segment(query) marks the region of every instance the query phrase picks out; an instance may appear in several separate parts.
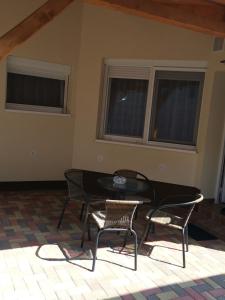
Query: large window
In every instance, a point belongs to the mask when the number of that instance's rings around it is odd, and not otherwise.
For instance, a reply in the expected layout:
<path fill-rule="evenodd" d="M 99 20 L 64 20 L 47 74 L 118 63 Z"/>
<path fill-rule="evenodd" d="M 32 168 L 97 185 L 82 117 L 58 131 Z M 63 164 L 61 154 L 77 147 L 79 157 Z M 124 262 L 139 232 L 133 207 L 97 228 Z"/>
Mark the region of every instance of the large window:
<path fill-rule="evenodd" d="M 66 104 L 67 92 L 68 78 L 70 71 L 70 67 L 60 65 L 14 57 L 10 56 L 7 62 L 7 80 L 6 103 L 6 108 L 11 109 L 37 111 L 43 111 L 61 113 L 66 113 Z"/>
<path fill-rule="evenodd" d="M 109 140 L 131 142 L 143 144 L 148 144 L 189 149 L 194 149 L 196 145 L 200 110 L 204 78 L 204 70 L 183 68 L 142 67 L 106 65 L 105 70 L 103 97 L 101 109 L 101 123 L 99 127 L 99 138 Z"/>

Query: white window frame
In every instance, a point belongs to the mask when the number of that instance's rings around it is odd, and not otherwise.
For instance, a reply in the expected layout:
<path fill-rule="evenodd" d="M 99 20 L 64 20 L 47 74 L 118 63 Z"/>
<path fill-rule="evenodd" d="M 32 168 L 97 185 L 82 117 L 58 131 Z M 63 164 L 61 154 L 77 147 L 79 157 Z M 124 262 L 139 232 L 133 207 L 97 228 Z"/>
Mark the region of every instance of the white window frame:
<path fill-rule="evenodd" d="M 71 67 L 67 65 L 63 65 L 41 61 L 17 57 L 13 56 L 9 56 L 7 59 L 7 66 L 6 73 L 10 72 L 11 73 L 26 75 L 43 77 L 46 78 L 62 80 L 65 82 L 64 95 L 63 107 L 53 107 L 33 105 L 13 103 L 7 102 L 7 98 L 5 101 L 5 108 L 8 110 L 16 110 L 23 111 L 56 113 L 63 114 L 67 114 L 67 104 L 68 92 L 69 78 L 71 71 Z M 6 95 L 7 93 L 7 86 L 6 88 Z"/>
<path fill-rule="evenodd" d="M 98 135 L 97 139 L 102 140 L 106 140 L 113 142 L 118 142 L 143 145 L 151 146 L 155 147 L 172 148 L 176 149 L 196 151 L 197 142 L 195 146 L 189 145 L 170 143 L 153 141 L 149 141 L 149 134 L 151 117 L 155 75 L 155 71 L 174 71 L 197 72 L 206 72 L 208 65 L 206 61 L 179 61 L 157 60 L 127 60 L 109 59 L 105 59 L 104 63 L 104 67 L 103 88 L 100 114 L 100 122 L 98 125 Z M 148 82 L 149 80 L 146 108 L 145 120 L 143 134 L 143 138 L 137 138 L 120 136 L 112 135 L 105 134 L 105 129 L 107 114 L 107 110 L 109 99 L 108 95 L 109 91 L 109 82 L 110 78 L 109 73 L 110 68 L 115 66 L 120 67 L 146 67 L 150 69 L 149 75 Z M 119 76 L 115 78 L 130 78 L 134 79 L 136 77 L 123 76 Z M 197 129 L 197 139 L 198 137 L 198 127 Z M 200 113 L 199 118 L 200 120 Z"/>

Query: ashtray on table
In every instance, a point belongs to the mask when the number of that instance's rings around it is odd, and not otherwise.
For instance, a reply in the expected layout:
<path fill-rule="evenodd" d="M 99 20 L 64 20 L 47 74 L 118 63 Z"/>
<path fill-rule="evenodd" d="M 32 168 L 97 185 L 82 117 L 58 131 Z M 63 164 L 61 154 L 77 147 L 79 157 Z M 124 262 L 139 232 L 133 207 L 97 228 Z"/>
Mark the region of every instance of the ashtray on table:
<path fill-rule="evenodd" d="M 125 177 L 121 176 L 114 176 L 113 179 L 114 184 L 119 185 L 124 185 L 126 182 L 127 181 Z"/>

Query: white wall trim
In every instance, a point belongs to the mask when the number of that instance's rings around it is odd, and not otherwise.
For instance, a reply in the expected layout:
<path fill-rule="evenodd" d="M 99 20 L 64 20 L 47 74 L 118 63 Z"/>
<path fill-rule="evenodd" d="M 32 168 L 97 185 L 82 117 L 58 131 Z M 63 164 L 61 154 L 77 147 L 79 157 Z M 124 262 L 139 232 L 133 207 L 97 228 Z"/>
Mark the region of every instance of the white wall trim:
<path fill-rule="evenodd" d="M 58 113 L 54 112 L 40 111 L 25 110 L 11 109 L 7 108 L 6 107 L 5 112 L 13 113 L 26 114 L 33 114 L 42 115 L 55 116 L 66 117 L 70 117 L 73 116 L 69 113 Z"/>
<path fill-rule="evenodd" d="M 19 57 L 11 56 L 10 55 L 7 59 L 7 71 L 10 72 L 22 74 L 35 75 L 40 75 L 53 78 L 60 79 L 64 79 L 68 77 L 70 75 L 71 71 L 71 67 L 67 65 L 63 65 L 59 64 L 46 62 L 37 60 L 33 60 Z"/>
<path fill-rule="evenodd" d="M 171 143 L 169 147 L 168 147 L 157 145 L 150 144 L 146 144 L 123 142 L 116 141 L 110 140 L 96 139 L 95 142 L 98 143 L 109 144 L 120 145 L 130 147 L 134 147 L 151 149 L 165 151 L 179 152 L 193 155 L 197 155 L 199 153 L 195 150 L 191 149 L 187 150 L 187 149 L 176 148 L 175 146 L 173 147 L 172 148 Z"/>
<path fill-rule="evenodd" d="M 119 59 L 105 58 L 104 62 L 108 65 L 113 66 L 127 66 L 148 67 L 168 67 L 185 68 L 190 68 L 195 69 L 193 70 L 199 69 L 203 71 L 202 69 L 207 69 L 208 65 L 208 61 L 193 60 L 195 61 L 189 60 L 158 60 L 128 59 Z"/>

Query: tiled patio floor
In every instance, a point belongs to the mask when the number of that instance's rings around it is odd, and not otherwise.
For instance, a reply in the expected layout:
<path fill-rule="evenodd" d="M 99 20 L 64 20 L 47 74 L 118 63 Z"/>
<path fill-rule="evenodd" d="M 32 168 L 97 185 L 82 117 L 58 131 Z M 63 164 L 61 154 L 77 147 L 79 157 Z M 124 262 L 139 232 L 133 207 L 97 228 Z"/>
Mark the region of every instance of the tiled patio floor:
<path fill-rule="evenodd" d="M 225 299 L 225 241 L 222 241 L 225 230 L 225 216 L 219 215 L 216 206 L 204 204 L 194 216 L 195 223 L 200 223 L 203 227 L 212 229 L 212 233 L 220 235 L 221 240 L 216 240 L 200 242 L 190 239 L 190 249 L 186 256 L 187 262 L 186 270 L 180 267 L 182 262 L 180 236 L 174 231 L 158 230 L 145 247 L 151 250 L 150 258 L 140 254 L 138 258 L 138 271 L 132 271 L 133 259 L 132 255 L 114 253 L 104 240 L 98 253 L 95 273 L 90 271 L 92 261 L 79 259 L 79 254 L 83 258 L 88 258 L 88 250 L 92 245 L 91 241 L 86 243 L 87 254 L 79 252 L 80 236 L 81 231 L 77 215 L 77 208 L 72 202 L 66 213 L 62 229 L 57 233 L 56 226 L 62 205 L 63 193 L 58 191 L 44 192 L 5 192 L 0 194 L 0 299 L 76 299 L 122 299 L 126 300 L 137 299 Z M 142 212 L 138 217 L 142 219 Z M 211 213 L 215 210 L 215 215 Z"/>

